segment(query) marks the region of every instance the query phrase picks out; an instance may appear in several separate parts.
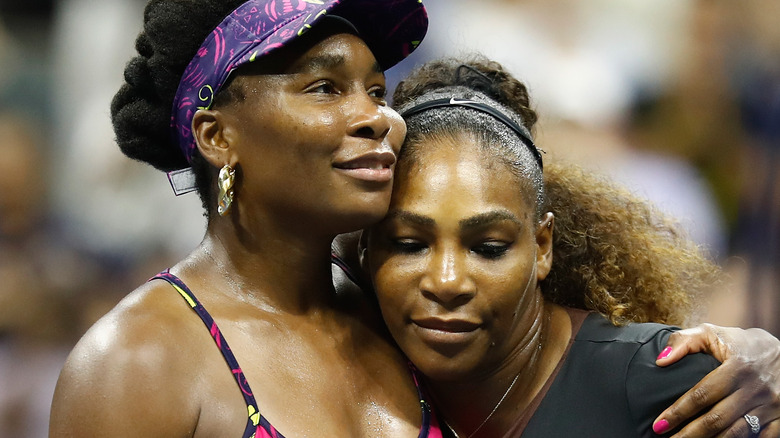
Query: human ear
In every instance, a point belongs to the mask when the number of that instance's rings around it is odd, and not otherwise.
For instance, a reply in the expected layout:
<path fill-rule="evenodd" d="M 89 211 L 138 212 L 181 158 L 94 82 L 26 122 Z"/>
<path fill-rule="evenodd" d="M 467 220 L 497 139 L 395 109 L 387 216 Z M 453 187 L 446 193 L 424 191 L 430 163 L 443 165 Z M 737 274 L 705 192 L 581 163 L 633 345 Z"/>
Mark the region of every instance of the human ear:
<path fill-rule="evenodd" d="M 226 116 L 218 110 L 200 109 L 194 113 L 192 124 L 193 135 L 196 140 L 200 154 L 213 166 L 217 168 L 220 168 L 227 164 L 234 168 L 238 160 L 231 146 L 231 132 L 229 126 L 225 123 Z"/>
<path fill-rule="evenodd" d="M 537 281 L 541 281 L 546 278 L 552 268 L 553 256 L 553 240 L 554 216 L 552 212 L 547 212 L 539 223 L 536 232 L 536 243 L 538 248 L 536 261 L 537 267 Z"/>

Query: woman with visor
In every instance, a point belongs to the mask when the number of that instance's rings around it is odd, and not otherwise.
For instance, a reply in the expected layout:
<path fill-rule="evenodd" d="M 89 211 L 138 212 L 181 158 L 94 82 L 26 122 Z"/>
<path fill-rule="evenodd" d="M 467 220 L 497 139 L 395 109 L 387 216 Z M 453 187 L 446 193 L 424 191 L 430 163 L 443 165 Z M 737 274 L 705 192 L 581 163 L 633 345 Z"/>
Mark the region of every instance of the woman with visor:
<path fill-rule="evenodd" d="M 412 367 L 390 338 L 371 296 L 354 287 L 333 286 L 331 267 L 331 242 L 336 235 L 367 227 L 379 221 L 387 212 L 396 157 L 406 132 L 402 118 L 386 106 L 384 71 L 405 57 L 422 41 L 428 20 L 419 0 L 252 0 L 247 2 L 210 0 L 151 0 L 145 11 L 144 27 L 135 44 L 139 54 L 126 65 L 125 83 L 112 102 L 112 118 L 118 143 L 125 154 L 167 172 L 177 194 L 197 189 L 208 220 L 204 240 L 188 257 L 136 289 L 88 331 L 71 353 L 58 382 L 52 409 L 50 436 L 170 437 L 273 436 L 437 437 L 442 434 Z"/>

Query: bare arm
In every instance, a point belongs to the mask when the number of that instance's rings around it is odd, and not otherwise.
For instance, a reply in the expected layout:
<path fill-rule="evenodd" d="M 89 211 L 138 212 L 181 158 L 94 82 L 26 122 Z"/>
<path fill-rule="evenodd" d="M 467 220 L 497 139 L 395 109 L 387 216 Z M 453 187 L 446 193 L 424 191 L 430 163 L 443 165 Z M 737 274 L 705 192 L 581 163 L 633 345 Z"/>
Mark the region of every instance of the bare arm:
<path fill-rule="evenodd" d="M 780 437 L 780 340 L 761 329 L 726 328 L 704 323 L 694 328 L 677 332 L 670 337 L 666 356 L 656 361 L 659 366 L 670 365 L 689 353 L 704 352 L 711 354 L 723 364 L 707 376 L 659 416 L 654 423 L 654 429 L 660 432 L 671 429 L 701 412 L 710 409 L 673 436 L 674 438 L 711 437 L 715 436 L 775 438 Z M 751 435 L 744 414 L 756 416 L 761 421 L 761 435 Z"/>
<path fill-rule="evenodd" d="M 175 372 L 175 366 L 169 359 L 175 357 L 175 346 L 171 349 L 164 337 L 155 334 L 166 330 L 149 317 L 136 318 L 115 311 L 100 321 L 84 336 L 71 353 L 58 380 L 52 405 L 49 436 L 53 438 L 64 437 L 179 437 L 192 436 L 197 422 L 197 406 L 193 406 L 195 397 L 183 396 L 182 377 Z"/>

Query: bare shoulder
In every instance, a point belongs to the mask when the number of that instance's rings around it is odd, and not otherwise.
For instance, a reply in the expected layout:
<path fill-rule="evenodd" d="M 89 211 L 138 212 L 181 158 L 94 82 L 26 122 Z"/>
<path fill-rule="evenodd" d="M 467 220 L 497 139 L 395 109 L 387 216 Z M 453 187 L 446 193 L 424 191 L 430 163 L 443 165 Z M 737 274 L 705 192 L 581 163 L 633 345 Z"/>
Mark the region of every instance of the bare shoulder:
<path fill-rule="evenodd" d="M 181 298 L 164 282 L 150 282 L 136 289 L 87 331 L 71 352 L 60 375 L 53 400 L 50 433 L 51 437 L 98 436 L 126 437 L 135 436 L 191 436 L 197 423 L 199 402 L 193 380 L 187 378 L 187 366 L 197 362 L 197 347 L 188 344 L 187 332 L 192 330 L 193 321 Z"/>

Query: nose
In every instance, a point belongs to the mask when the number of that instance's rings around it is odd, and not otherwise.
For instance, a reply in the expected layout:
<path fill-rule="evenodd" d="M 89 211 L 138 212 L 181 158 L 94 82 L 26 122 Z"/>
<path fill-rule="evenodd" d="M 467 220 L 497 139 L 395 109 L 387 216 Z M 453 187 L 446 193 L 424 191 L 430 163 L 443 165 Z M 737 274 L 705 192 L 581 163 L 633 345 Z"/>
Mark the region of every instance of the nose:
<path fill-rule="evenodd" d="M 445 250 L 437 251 L 433 249 L 420 284 L 422 295 L 449 309 L 455 308 L 464 304 L 471 300 L 476 294 L 475 284 L 469 276 L 466 261 L 463 255 L 459 254 L 454 250 Z"/>
<path fill-rule="evenodd" d="M 367 92 L 357 92 L 354 99 L 350 99 L 350 107 L 348 110 L 351 114 L 348 129 L 348 133 L 353 136 L 375 139 L 382 139 L 386 137 L 390 131 L 391 127 L 391 120 L 388 116 L 386 106 L 377 102 L 375 97 L 370 96 Z"/>
<path fill-rule="evenodd" d="M 395 153 L 398 154 L 405 138 L 407 129 L 405 122 L 398 112 L 389 107 L 385 106 L 380 108 L 385 114 L 388 119 L 390 126 L 389 131 L 384 140 L 385 143 L 389 144 Z"/>

